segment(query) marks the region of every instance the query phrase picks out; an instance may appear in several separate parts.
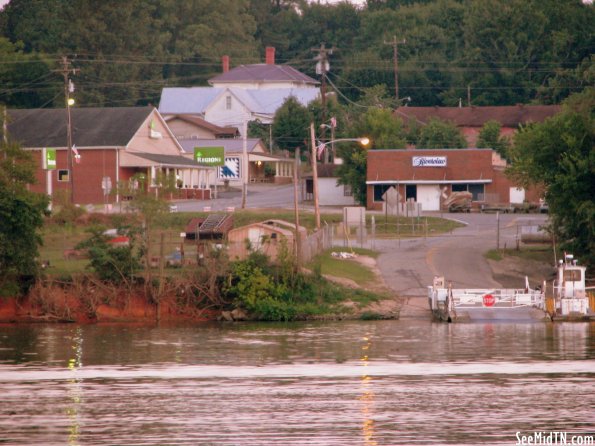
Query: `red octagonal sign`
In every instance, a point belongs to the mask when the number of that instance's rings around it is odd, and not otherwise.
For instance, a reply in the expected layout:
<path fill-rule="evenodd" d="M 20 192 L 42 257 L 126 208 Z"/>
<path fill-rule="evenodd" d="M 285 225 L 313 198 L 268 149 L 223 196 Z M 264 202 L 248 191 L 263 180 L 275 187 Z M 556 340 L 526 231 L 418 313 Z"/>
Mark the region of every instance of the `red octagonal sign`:
<path fill-rule="evenodd" d="M 495 297 L 491 294 L 487 294 L 483 296 L 483 305 L 487 307 L 492 307 L 495 303 Z"/>

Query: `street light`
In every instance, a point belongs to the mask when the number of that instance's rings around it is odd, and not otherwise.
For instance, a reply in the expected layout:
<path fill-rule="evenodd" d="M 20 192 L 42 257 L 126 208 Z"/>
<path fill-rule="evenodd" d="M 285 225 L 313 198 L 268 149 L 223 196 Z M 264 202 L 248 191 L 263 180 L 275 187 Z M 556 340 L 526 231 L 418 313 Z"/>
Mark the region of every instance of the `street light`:
<path fill-rule="evenodd" d="M 314 125 L 312 122 L 310 128 L 311 132 L 312 160 L 313 190 L 316 229 L 319 230 L 321 226 L 320 219 L 320 215 L 318 193 L 317 157 L 319 150 L 324 150 L 327 143 L 346 142 L 357 142 L 365 146 L 369 144 L 370 142 L 369 138 L 365 137 L 357 138 L 341 138 L 329 141 L 329 142 L 316 145 Z"/>

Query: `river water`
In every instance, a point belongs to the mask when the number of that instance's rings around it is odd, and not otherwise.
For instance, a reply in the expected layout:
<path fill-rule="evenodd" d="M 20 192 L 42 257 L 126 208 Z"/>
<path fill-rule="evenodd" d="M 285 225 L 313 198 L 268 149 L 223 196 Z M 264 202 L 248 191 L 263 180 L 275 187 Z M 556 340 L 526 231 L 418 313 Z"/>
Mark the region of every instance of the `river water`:
<path fill-rule="evenodd" d="M 595 323 L 504 323 L 444 324 L 413 320 L 272 324 L 245 323 L 181 326 L 87 325 L 0 325 L 0 445 L 386 445 L 409 444 L 517 444 L 517 435 L 557 431 L 580 434 L 593 433 L 595 426 Z"/>

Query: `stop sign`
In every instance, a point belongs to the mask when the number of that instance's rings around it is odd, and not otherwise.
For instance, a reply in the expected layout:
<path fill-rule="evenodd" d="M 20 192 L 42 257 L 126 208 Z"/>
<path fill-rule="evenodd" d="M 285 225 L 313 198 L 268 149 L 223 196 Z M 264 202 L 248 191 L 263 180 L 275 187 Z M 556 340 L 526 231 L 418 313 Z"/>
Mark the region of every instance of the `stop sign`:
<path fill-rule="evenodd" d="M 483 305 L 487 307 L 492 307 L 495 303 L 495 297 L 491 294 L 487 294 L 483 296 Z"/>

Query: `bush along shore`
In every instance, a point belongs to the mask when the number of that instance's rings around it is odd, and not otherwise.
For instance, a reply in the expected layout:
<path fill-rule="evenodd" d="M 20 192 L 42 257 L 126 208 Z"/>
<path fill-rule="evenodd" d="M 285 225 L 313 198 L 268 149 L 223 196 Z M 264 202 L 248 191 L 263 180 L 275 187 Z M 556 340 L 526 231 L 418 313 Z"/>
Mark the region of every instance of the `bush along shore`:
<path fill-rule="evenodd" d="M 321 319 L 372 318 L 365 307 L 381 300 L 383 296 L 360 289 L 342 286 L 326 279 L 318 272 L 296 271 L 291 263 L 269 263 L 267 256 L 254 252 L 246 260 L 230 262 L 221 252 L 214 251 L 193 269 L 165 276 L 145 274 L 122 275 L 118 272 L 110 279 L 95 273 L 79 273 L 67 278 L 44 278 L 37 281 L 27 294 L 20 298 L 0 298 L 0 322 L 70 322 L 85 323 L 114 321 L 129 322 L 233 320 L 287 321 Z M 115 254 L 122 248 L 111 248 Z"/>

